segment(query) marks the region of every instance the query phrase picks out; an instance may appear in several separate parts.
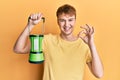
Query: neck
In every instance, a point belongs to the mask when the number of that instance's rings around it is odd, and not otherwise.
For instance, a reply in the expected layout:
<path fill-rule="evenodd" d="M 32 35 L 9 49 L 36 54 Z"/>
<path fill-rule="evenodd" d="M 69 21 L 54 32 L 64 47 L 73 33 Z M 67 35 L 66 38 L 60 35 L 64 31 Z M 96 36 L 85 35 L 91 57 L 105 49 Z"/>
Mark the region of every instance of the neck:
<path fill-rule="evenodd" d="M 73 34 L 69 35 L 60 34 L 60 37 L 65 40 L 69 41 L 73 41 L 77 40 L 77 36 L 76 38 Z"/>

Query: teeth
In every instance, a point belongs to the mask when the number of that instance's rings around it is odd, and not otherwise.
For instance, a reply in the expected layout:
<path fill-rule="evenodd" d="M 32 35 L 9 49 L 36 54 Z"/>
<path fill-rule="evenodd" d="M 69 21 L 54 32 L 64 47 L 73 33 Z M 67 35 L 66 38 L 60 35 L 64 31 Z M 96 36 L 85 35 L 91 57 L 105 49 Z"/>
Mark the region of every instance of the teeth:
<path fill-rule="evenodd" d="M 69 27 L 66 27 L 64 28 L 66 31 L 70 29 Z"/>

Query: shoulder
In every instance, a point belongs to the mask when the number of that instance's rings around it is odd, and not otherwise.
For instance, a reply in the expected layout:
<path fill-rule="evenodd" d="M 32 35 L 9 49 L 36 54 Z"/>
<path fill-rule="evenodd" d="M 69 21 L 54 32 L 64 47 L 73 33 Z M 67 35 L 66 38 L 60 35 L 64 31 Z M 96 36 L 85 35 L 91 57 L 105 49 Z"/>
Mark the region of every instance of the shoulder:
<path fill-rule="evenodd" d="M 56 41 L 58 39 L 58 35 L 57 34 L 53 34 L 49 33 L 49 34 L 44 35 L 44 41 L 48 41 L 46 42 L 52 41 Z"/>
<path fill-rule="evenodd" d="M 58 35 L 54 34 L 49 33 L 49 34 L 44 35 L 44 38 L 47 39 L 56 38 L 57 36 Z"/>

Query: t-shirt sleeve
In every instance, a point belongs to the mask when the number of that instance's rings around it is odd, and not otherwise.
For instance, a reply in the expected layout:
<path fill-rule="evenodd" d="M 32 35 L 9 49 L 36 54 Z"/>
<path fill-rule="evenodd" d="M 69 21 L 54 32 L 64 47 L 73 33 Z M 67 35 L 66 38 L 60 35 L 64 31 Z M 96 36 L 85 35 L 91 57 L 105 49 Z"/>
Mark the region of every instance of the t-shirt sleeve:
<path fill-rule="evenodd" d="M 46 49 L 47 45 L 47 41 L 48 35 L 44 35 L 42 42 L 42 48 L 43 52 L 45 52 L 47 48 Z"/>
<path fill-rule="evenodd" d="M 49 39 L 50 41 L 51 34 L 48 34 L 44 35 L 42 42 L 42 49 L 44 53 L 48 50 L 47 49 L 48 44 L 47 46 Z"/>
<path fill-rule="evenodd" d="M 86 59 L 86 63 L 88 63 L 92 61 L 92 57 L 91 54 L 90 49 L 87 50 Z"/>

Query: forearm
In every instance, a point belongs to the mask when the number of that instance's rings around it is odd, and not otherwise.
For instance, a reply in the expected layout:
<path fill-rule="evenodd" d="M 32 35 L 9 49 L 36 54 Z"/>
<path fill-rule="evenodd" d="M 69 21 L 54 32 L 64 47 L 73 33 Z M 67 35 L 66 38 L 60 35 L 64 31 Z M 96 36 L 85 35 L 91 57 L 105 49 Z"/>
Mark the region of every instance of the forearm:
<path fill-rule="evenodd" d="M 28 19 L 28 24 L 26 26 L 24 30 L 18 38 L 16 42 L 14 47 L 14 51 L 17 53 L 25 53 L 29 52 L 30 48 L 30 43 L 27 43 L 28 38 L 29 34 L 34 26 L 40 22 L 42 17 L 44 16 L 40 13 L 36 14 L 31 14 Z"/>
<path fill-rule="evenodd" d="M 17 53 L 25 53 L 29 52 L 29 50 L 30 44 L 27 42 L 29 37 L 27 36 L 29 36 L 29 32 L 32 30 L 31 25 L 26 25 L 25 29 L 24 30 L 20 35 L 17 40 L 14 46 L 14 51 Z"/>
<path fill-rule="evenodd" d="M 101 78 L 103 75 L 103 66 L 100 58 L 98 54 L 97 50 L 95 46 L 94 41 L 91 41 L 89 45 L 92 57 L 91 70 L 96 77 Z"/>

